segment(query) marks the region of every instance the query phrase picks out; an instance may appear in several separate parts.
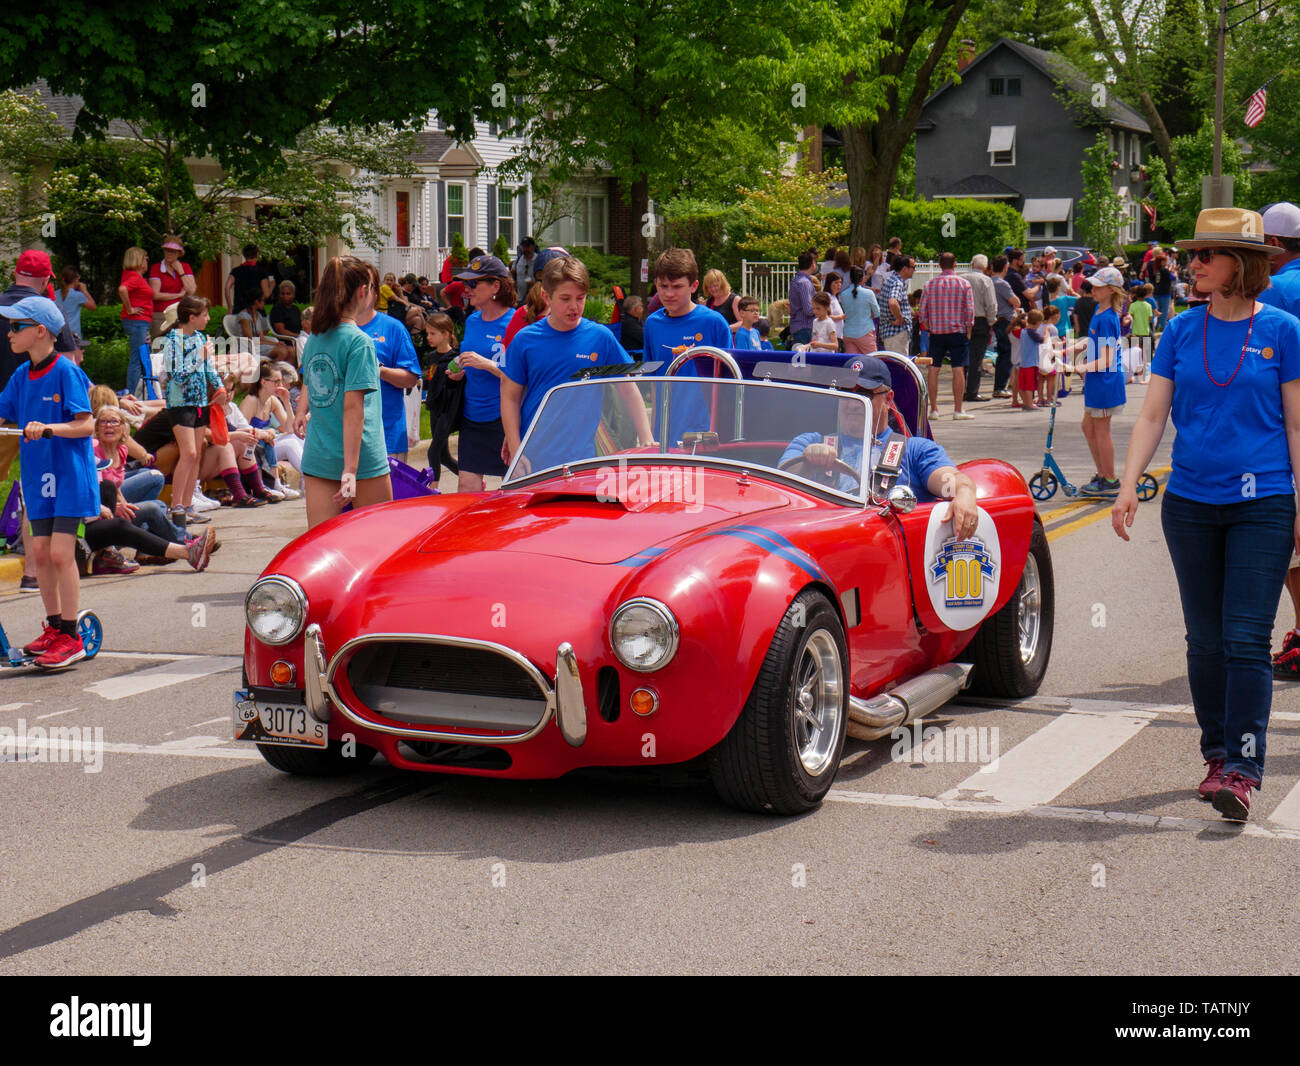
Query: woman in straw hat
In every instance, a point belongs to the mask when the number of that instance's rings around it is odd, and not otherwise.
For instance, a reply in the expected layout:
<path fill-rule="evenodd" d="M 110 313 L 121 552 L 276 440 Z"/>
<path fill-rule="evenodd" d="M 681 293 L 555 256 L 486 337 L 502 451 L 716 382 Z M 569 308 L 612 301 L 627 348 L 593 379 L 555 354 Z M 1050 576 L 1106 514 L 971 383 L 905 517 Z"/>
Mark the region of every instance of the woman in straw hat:
<path fill-rule="evenodd" d="M 1230 821 L 1248 818 L 1251 790 L 1261 787 L 1272 686 L 1269 650 L 1271 630 L 1293 546 L 1300 543 L 1291 474 L 1300 468 L 1300 320 L 1256 299 L 1269 284 L 1270 260 L 1279 251 L 1266 245 L 1259 213 L 1233 208 L 1214 208 L 1200 212 L 1194 239 L 1175 242 L 1192 253 L 1193 284 L 1209 301 L 1175 317 L 1166 327 L 1153 361 L 1147 395 L 1130 441 L 1121 489 L 1111 515 L 1115 532 L 1126 541 L 1137 511 L 1136 481 L 1154 454 L 1171 412 L 1177 433 L 1172 469 L 1162 507 L 1162 525 L 1179 586 L 1187 634 L 1188 681 L 1201 734 L 1201 753 L 1209 771 L 1197 791 Z"/>

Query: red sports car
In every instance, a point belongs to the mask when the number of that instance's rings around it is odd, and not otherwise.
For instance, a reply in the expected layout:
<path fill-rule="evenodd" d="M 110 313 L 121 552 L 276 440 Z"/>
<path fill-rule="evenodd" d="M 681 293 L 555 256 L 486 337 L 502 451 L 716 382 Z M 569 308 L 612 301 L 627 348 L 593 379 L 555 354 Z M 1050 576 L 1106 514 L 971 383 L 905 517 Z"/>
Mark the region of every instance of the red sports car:
<path fill-rule="evenodd" d="M 256 745 L 272 767 L 295 774 L 336 774 L 365 765 L 378 751 L 400 769 L 519 778 L 553 778 L 575 769 L 682 762 L 704 756 L 719 796 L 737 807 L 792 815 L 816 806 L 833 784 L 847 734 L 870 739 L 931 712 L 964 688 L 1014 698 L 1036 692 L 1050 656 L 1053 614 L 1052 568 L 1046 538 L 1022 475 L 1003 461 L 983 459 L 959 465 L 976 483 L 980 522 L 973 536 L 954 538 L 947 503 L 923 503 L 891 477 L 889 454 L 863 470 L 862 430 L 871 401 L 810 367 L 789 373 L 816 383 L 744 379 L 729 355 L 706 348 L 736 379 L 679 376 L 680 356 L 662 379 L 593 376 L 547 393 L 499 491 L 402 500 L 341 516 L 299 537 L 280 552 L 246 596 L 244 688 L 235 695 L 235 735 Z M 910 397 L 899 432 L 924 430 L 925 386 L 909 360 L 890 361 L 897 394 Z M 799 461 L 796 440 L 810 432 L 837 446 L 840 457 L 828 472 Z M 653 444 L 638 442 L 631 411 L 652 379 Z M 670 414 L 689 413 L 695 427 L 668 441 Z"/>

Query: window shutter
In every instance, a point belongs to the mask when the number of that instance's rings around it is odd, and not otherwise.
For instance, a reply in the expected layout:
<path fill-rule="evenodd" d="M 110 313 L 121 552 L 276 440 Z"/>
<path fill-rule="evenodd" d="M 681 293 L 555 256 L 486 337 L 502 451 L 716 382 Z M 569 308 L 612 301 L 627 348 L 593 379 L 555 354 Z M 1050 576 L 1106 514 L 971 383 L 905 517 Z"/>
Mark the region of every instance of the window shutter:
<path fill-rule="evenodd" d="M 487 194 L 487 230 L 485 246 L 489 251 L 496 240 L 498 228 L 498 187 L 494 184 L 488 184 L 486 188 Z"/>
<path fill-rule="evenodd" d="M 524 186 L 519 191 L 517 202 L 518 233 L 519 239 L 532 233 L 530 210 L 530 191 L 528 186 Z"/>
<path fill-rule="evenodd" d="M 448 246 L 446 191 L 446 182 L 439 180 L 436 185 L 437 197 L 437 232 L 435 238 L 435 247 Z"/>

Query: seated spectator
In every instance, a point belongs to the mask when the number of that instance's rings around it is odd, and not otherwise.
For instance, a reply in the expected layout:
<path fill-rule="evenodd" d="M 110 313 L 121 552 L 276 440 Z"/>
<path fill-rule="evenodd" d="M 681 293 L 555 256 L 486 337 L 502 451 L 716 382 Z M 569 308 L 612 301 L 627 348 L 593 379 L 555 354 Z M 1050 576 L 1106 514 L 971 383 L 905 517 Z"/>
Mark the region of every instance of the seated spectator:
<path fill-rule="evenodd" d="M 622 332 L 620 338 L 620 344 L 630 353 L 640 353 L 643 348 L 644 306 L 640 296 L 630 295 L 623 300 Z"/>
<path fill-rule="evenodd" d="M 290 343 L 295 343 L 297 338 L 302 331 L 302 317 L 294 302 L 296 287 L 292 281 L 286 280 L 279 284 L 279 297 L 269 313 L 272 331 L 280 340 Z"/>
<path fill-rule="evenodd" d="M 86 521 L 84 538 L 92 553 L 92 575 L 112 575 L 133 573 L 141 564 L 125 560 L 116 549 L 123 547 L 133 548 L 139 553 L 143 552 L 147 558 L 186 559 L 195 571 L 205 570 L 216 541 L 215 531 L 209 526 L 187 543 L 172 543 L 135 525 L 115 513 L 120 503 L 117 487 L 110 479 L 100 482 L 101 504 L 99 515 Z"/>
<path fill-rule="evenodd" d="M 267 348 L 278 346 L 280 341 L 273 331 L 269 319 L 265 313 L 265 299 L 259 293 L 252 298 L 248 307 L 236 315 L 237 323 L 241 336 L 254 343 L 255 348 L 260 347 L 264 353 Z"/>
<path fill-rule="evenodd" d="M 396 301 L 390 301 L 388 313 L 401 321 L 405 321 L 407 314 L 411 309 L 420 309 L 420 295 L 418 291 L 416 275 L 407 274 L 400 281 Z"/>
<path fill-rule="evenodd" d="M 299 499 L 300 493 L 279 482 L 278 466 L 281 461 L 286 461 L 300 472 L 302 440 L 292 433 L 292 399 L 285 385 L 282 364 L 265 362 L 260 369 L 258 381 L 253 383 L 239 405 L 239 411 L 257 438 L 267 460 L 267 468 L 276 472 L 274 480 L 267 488 L 268 493 L 278 494 L 285 499 Z M 281 435 L 292 439 L 285 442 L 285 454 L 281 453 L 279 442 Z M 234 381 L 228 378 L 227 389 L 233 389 Z"/>
<path fill-rule="evenodd" d="M 268 487 L 263 479 L 259 462 L 259 451 L 271 447 L 267 469 L 276 470 L 277 464 L 273 446 L 275 431 L 266 426 L 259 428 L 253 426 L 231 399 L 227 399 L 223 408 L 229 432 L 229 443 L 237 458 L 240 481 L 251 503 L 235 505 L 240 506 L 254 506 L 258 503 L 280 503 L 287 497 L 279 490 Z M 225 383 L 227 397 L 231 396 L 236 383 L 236 375 L 230 375 Z"/>
<path fill-rule="evenodd" d="M 767 318 L 761 317 L 755 322 L 755 328 L 758 334 L 760 341 L 760 350 L 774 351 L 775 347 L 770 339 L 771 323 Z"/>
<path fill-rule="evenodd" d="M 738 349 L 761 350 L 761 341 L 755 326 L 760 316 L 760 306 L 757 298 L 750 296 L 740 298 L 737 304 L 738 326 L 735 332 L 734 346 Z"/>
<path fill-rule="evenodd" d="M 265 506 L 265 501 L 250 497 L 243 486 L 240 475 L 248 467 L 256 468 L 256 460 L 245 460 L 237 457 L 232 443 L 218 445 L 212 444 L 210 428 L 205 430 L 204 443 L 199 457 L 198 480 L 200 484 L 219 478 L 225 482 L 226 491 L 218 494 L 220 505 L 231 505 L 243 507 Z M 169 478 L 178 463 L 179 450 L 173 438 L 171 423 L 164 410 L 146 421 L 136 433 L 135 440 L 154 460 L 154 466 Z"/>

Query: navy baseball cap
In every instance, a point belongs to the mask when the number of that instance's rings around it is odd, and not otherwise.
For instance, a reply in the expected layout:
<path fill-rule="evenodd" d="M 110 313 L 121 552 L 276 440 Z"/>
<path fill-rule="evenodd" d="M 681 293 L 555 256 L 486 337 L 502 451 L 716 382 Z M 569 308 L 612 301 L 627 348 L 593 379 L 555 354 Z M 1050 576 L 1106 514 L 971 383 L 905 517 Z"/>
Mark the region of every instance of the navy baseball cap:
<path fill-rule="evenodd" d="M 504 278 L 509 276 L 509 272 L 504 264 L 497 257 L 490 255 L 483 255 L 472 258 L 466 269 L 457 273 L 455 277 L 462 280 L 474 280 L 489 277 Z"/>
<path fill-rule="evenodd" d="M 534 277 L 539 278 L 546 267 L 551 262 L 560 258 L 570 258 L 570 253 L 561 247 L 553 246 L 538 252 L 534 259 L 533 266 Z"/>
<path fill-rule="evenodd" d="M 845 365 L 850 369 L 857 371 L 858 375 L 856 385 L 870 392 L 883 387 L 892 388 L 892 379 L 890 371 L 886 363 L 877 357 L 868 355 L 859 355 L 848 361 Z"/>
<path fill-rule="evenodd" d="M 65 322 L 63 314 L 52 300 L 38 295 L 32 295 L 21 299 L 15 303 L 5 306 L 0 306 L 0 315 L 11 320 L 31 320 L 45 327 L 52 335 L 56 335 L 63 329 Z"/>

